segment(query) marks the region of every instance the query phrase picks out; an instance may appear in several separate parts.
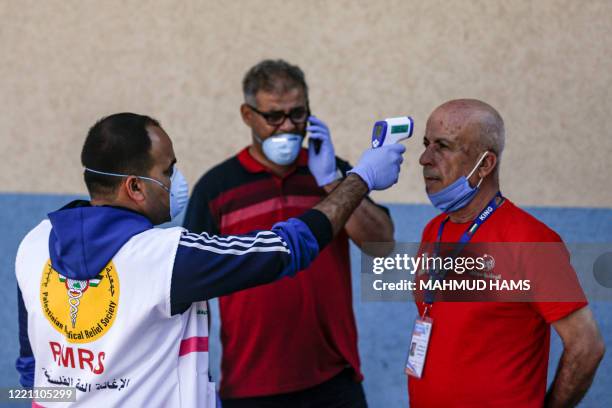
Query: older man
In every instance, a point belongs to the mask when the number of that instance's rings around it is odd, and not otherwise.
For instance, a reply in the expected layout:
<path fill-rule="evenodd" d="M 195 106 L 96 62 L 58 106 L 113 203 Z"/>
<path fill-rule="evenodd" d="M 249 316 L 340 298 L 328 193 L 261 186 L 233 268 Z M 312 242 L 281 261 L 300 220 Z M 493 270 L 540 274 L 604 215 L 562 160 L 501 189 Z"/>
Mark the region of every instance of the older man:
<path fill-rule="evenodd" d="M 435 297 L 426 297 L 416 304 L 422 321 L 431 321 L 431 335 L 421 378 L 410 376 L 408 383 L 411 406 L 416 407 L 560 407 L 575 406 L 587 391 L 604 352 L 604 346 L 596 323 L 586 302 L 472 303 L 435 302 Z M 428 119 L 424 140 L 425 150 L 420 158 L 427 193 L 431 201 L 442 213 L 429 222 L 423 232 L 422 243 L 444 242 L 561 242 L 560 236 L 500 194 L 499 164 L 504 145 L 504 126 L 502 118 L 494 108 L 480 100 L 451 100 L 436 108 Z M 549 347 L 550 325 L 554 327 L 565 345 L 555 380 L 546 395 L 546 379 Z"/>
<path fill-rule="evenodd" d="M 393 225 L 387 210 L 365 197 L 348 221 L 344 229 L 306 273 L 297 278 L 222 297 L 219 301 L 223 350 L 220 394 L 226 407 L 292 406 L 313 407 L 343 406 L 362 407 L 366 404 L 361 384 L 362 377 L 357 347 L 357 332 L 353 314 L 348 239 L 359 245 L 365 241 L 393 241 Z M 235 234 L 255 228 L 266 229 L 277 221 L 301 212 L 317 203 L 333 191 L 350 168 L 349 164 L 335 156 L 328 126 L 310 113 L 307 84 L 301 69 L 282 60 L 265 60 L 250 68 L 243 80 L 244 101 L 239 110 L 250 131 L 251 144 L 206 173 L 195 187 L 185 218 L 185 226 L 191 230 Z M 307 130 L 310 138 L 309 150 L 301 148 Z"/>

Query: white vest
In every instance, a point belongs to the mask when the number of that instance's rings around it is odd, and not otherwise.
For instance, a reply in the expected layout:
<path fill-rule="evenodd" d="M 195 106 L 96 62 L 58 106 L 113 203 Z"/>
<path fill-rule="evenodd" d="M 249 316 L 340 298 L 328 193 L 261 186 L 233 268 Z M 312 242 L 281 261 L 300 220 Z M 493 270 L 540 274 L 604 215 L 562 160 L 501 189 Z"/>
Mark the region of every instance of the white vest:
<path fill-rule="evenodd" d="M 28 335 L 35 359 L 35 386 L 68 386 L 77 388 L 77 403 L 38 403 L 43 406 L 126 407 L 215 407 L 215 389 L 208 376 L 208 314 L 206 302 L 196 302 L 183 314 L 171 316 L 170 295 L 172 271 L 182 228 L 151 229 L 134 236 L 121 248 L 97 278 L 84 281 L 67 280 L 51 268 L 48 246 L 51 223 L 46 219 L 30 232 L 21 243 L 16 260 L 16 274 L 28 315 Z"/>

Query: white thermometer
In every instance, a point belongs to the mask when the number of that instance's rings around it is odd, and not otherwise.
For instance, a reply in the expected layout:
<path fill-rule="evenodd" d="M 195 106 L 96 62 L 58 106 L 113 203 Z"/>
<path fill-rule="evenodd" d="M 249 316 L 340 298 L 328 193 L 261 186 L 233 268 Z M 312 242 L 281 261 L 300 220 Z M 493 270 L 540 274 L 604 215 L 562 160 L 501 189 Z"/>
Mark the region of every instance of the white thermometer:
<path fill-rule="evenodd" d="M 397 143 L 412 136 L 414 123 L 413 119 L 408 116 L 401 116 L 403 117 L 388 118 L 381 121 L 377 121 L 374 125 L 372 133 L 372 147 L 377 148 L 386 145 Z"/>

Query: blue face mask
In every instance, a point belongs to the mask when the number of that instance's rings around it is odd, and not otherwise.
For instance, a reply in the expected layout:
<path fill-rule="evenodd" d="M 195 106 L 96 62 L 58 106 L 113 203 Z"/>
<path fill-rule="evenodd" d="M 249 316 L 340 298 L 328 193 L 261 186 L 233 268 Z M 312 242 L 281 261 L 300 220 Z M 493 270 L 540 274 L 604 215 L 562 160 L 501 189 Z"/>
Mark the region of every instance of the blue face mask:
<path fill-rule="evenodd" d="M 272 136 L 262 141 L 258 136 L 255 136 L 256 140 L 261 143 L 263 152 L 267 159 L 278 165 L 284 166 L 293 163 L 296 159 L 299 153 L 302 144 L 303 138 L 301 135 L 292 133 L 284 133 Z"/>
<path fill-rule="evenodd" d="M 188 200 L 188 183 L 180 171 L 174 165 L 171 180 L 170 188 L 166 187 L 162 182 L 152 178 L 144 176 L 134 176 L 136 177 L 156 183 L 169 193 L 170 215 L 171 220 L 178 216 L 185 207 Z M 85 168 L 86 171 L 97 174 L 118 177 L 126 177 L 129 175 L 114 173 L 104 172 L 91 169 Z"/>
<path fill-rule="evenodd" d="M 468 180 L 476 170 L 489 152 L 487 150 L 481 157 L 476 164 L 476 165 L 467 176 L 461 176 L 451 184 L 438 192 L 432 194 L 428 194 L 429 199 L 434 206 L 443 212 L 450 213 L 458 210 L 468 205 L 475 196 L 483 179 L 481 178 L 477 185 L 475 187 L 471 187 Z"/>

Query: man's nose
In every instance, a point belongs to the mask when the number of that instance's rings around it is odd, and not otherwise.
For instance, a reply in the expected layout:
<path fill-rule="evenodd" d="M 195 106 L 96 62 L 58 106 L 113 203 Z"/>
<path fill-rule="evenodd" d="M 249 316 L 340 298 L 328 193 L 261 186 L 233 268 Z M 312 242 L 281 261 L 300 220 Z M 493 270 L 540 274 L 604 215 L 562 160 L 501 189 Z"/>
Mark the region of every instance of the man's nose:
<path fill-rule="evenodd" d="M 285 132 L 289 133 L 295 130 L 296 126 L 293 123 L 289 118 L 290 117 L 286 116 L 285 117 L 283 121 L 279 126 L 278 128 L 281 132 L 285 133 Z"/>
<path fill-rule="evenodd" d="M 430 147 L 426 147 L 419 159 L 419 164 L 423 166 L 433 165 L 433 154 L 429 148 Z"/>

